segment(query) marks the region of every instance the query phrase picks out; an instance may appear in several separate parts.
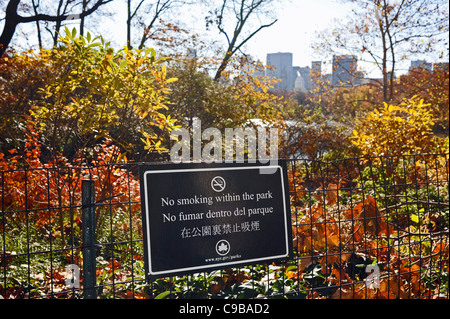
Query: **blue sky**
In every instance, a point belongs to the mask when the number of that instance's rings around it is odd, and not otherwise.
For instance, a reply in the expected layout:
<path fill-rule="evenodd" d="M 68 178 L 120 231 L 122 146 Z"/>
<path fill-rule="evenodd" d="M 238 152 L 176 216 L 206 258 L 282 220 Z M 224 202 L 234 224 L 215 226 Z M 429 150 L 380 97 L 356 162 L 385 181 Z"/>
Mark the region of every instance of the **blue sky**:
<path fill-rule="evenodd" d="M 243 52 L 250 54 L 255 58 L 265 62 L 267 53 L 282 52 L 293 52 L 293 62 L 295 66 L 310 66 L 312 61 L 326 59 L 317 52 L 314 52 L 312 48 L 315 32 L 332 28 L 336 19 L 344 19 L 350 10 L 349 5 L 343 5 L 342 0 L 283 0 L 284 6 L 274 8 L 278 21 L 271 27 L 264 29 L 249 41 Z M 94 30 L 87 28 L 93 35 L 99 35 L 99 32 L 108 40 L 122 47 L 126 42 L 126 0 L 112 2 L 113 7 L 107 10 L 111 13 L 111 18 L 105 17 L 99 28 Z M 186 23 L 186 27 L 193 32 L 205 33 L 205 25 L 202 12 L 197 12 L 191 7 L 182 7 L 179 11 L 179 16 Z M 35 27 L 34 22 L 18 27 L 12 45 L 22 44 L 23 49 L 37 44 L 36 37 L 33 32 L 27 33 L 27 29 L 34 31 Z M 225 38 L 217 32 L 217 29 L 213 28 L 210 33 L 213 38 L 225 44 Z M 3 22 L 0 22 L 0 31 L 3 27 Z M 407 62 L 402 68 L 408 68 Z M 358 65 L 362 68 L 362 62 Z"/>
<path fill-rule="evenodd" d="M 348 11 L 348 7 L 343 6 L 341 0 L 284 0 L 285 7 L 278 7 L 274 8 L 278 21 L 272 26 L 261 31 L 248 42 L 245 52 L 251 54 L 255 58 L 265 62 L 267 53 L 280 52 L 292 52 L 294 56 L 294 64 L 301 66 L 310 65 L 311 60 L 317 60 L 318 57 L 312 57 L 311 41 L 314 36 L 314 32 L 331 26 L 333 19 L 345 17 Z M 205 32 L 205 24 L 203 18 L 198 19 L 195 17 L 202 17 L 202 13 L 194 14 L 195 10 L 189 6 L 189 14 L 185 15 L 181 12 L 180 16 L 189 29 L 195 29 L 200 33 Z M 114 19 L 119 19 L 125 21 L 125 7 L 119 3 L 117 3 L 118 8 L 123 8 L 116 11 L 117 17 Z M 209 33 L 217 39 L 225 41 L 224 35 L 219 35 L 215 27 Z M 126 39 L 125 31 L 122 27 L 123 32 L 117 33 L 118 39 Z M 123 25 L 121 22 L 115 25 Z M 190 17 L 192 21 L 187 21 Z"/>

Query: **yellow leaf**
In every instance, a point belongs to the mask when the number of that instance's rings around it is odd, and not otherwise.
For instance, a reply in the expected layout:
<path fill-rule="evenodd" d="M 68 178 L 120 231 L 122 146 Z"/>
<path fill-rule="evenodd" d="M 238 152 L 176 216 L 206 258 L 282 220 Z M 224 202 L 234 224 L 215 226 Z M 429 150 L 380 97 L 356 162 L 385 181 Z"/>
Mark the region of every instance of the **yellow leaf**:
<path fill-rule="evenodd" d="M 178 78 L 169 78 L 171 79 L 167 79 L 166 82 L 167 83 L 175 82 L 178 81 Z"/>

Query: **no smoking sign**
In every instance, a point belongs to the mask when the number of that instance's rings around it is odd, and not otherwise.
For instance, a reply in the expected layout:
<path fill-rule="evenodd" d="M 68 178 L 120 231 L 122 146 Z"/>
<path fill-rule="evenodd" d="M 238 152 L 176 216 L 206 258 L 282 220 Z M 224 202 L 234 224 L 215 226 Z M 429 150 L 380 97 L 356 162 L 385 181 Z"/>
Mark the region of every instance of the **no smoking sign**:
<path fill-rule="evenodd" d="M 211 181 L 211 186 L 214 191 L 218 192 L 222 192 L 225 188 L 226 184 L 225 180 L 221 177 L 219 176 L 215 176 Z"/>
<path fill-rule="evenodd" d="M 145 260 L 147 278 L 151 279 L 170 276 L 288 259 L 292 253 L 291 221 L 287 179 L 285 162 L 280 162 L 277 166 L 254 163 L 237 164 L 233 163 L 220 164 L 186 163 L 180 164 L 140 165 L 141 197 Z M 272 173 L 267 175 L 266 169 Z"/>

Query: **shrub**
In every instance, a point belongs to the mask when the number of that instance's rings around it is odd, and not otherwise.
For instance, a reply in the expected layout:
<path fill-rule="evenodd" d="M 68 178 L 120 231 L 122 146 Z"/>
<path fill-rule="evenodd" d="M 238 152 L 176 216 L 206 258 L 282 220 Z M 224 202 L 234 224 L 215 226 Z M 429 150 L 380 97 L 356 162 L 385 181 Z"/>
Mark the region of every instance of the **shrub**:
<path fill-rule="evenodd" d="M 365 156 L 377 156 L 407 154 L 423 154 L 435 152 L 445 152 L 445 148 L 443 140 L 433 135 L 432 128 L 434 124 L 434 120 L 430 104 L 426 104 L 415 96 L 397 105 L 390 105 L 384 102 L 384 107 L 380 110 L 376 109 L 368 114 L 368 116 L 359 122 L 351 137 L 353 144 L 357 146 Z"/>

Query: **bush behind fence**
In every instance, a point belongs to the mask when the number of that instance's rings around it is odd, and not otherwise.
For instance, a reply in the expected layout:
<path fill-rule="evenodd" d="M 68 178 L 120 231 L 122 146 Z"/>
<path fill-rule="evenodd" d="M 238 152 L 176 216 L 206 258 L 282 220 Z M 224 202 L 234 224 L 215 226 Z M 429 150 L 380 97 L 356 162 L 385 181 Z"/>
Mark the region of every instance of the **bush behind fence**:
<path fill-rule="evenodd" d="M 287 160 L 291 205 L 294 258 L 288 262 L 249 266 L 183 276 L 157 279 L 149 283 L 145 282 L 140 199 L 137 163 L 99 165 L 94 167 L 45 167 L 38 169 L 0 170 L 0 298 L 283 298 L 433 298 L 448 298 L 449 252 L 449 154 L 430 155 L 409 155 L 346 159 L 329 163 L 325 162 L 293 159 Z M 88 180 L 93 190 L 92 205 L 83 201 L 83 188 Z M 87 223 L 95 226 L 94 239 L 88 242 Z M 91 208 L 92 220 L 88 221 L 86 215 Z"/>

